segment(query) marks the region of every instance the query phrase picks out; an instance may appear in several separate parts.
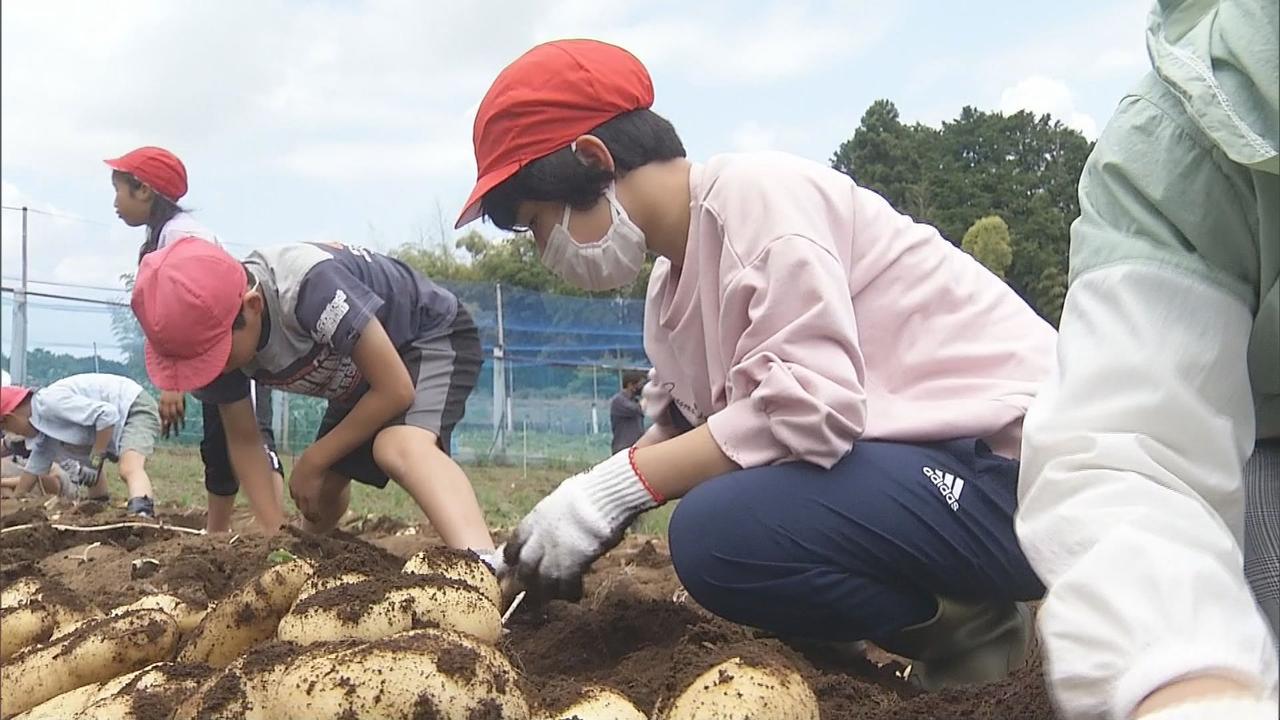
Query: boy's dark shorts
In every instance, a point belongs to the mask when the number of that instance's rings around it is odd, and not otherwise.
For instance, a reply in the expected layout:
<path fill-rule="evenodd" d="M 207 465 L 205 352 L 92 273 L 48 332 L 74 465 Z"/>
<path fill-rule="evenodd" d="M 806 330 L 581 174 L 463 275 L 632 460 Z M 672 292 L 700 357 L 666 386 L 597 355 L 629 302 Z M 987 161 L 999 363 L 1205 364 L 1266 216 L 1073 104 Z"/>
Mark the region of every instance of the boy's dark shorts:
<path fill-rule="evenodd" d="M 456 318 L 445 334 L 415 340 L 401 351 L 401 357 L 415 384 L 415 400 L 406 413 L 388 423 L 384 427 L 407 425 L 425 429 L 437 435 L 439 448 L 449 454 L 452 430 L 464 416 L 467 399 L 476 385 L 483 360 L 483 353 L 478 331 L 471 317 L 459 303 Z M 362 483 L 380 488 L 385 487 L 390 477 L 375 463 L 373 452 L 375 433 L 363 444 L 333 465 L 333 471 Z M 319 427 L 317 439 L 330 431 L 354 408 L 357 398 L 347 403 L 330 402 Z"/>

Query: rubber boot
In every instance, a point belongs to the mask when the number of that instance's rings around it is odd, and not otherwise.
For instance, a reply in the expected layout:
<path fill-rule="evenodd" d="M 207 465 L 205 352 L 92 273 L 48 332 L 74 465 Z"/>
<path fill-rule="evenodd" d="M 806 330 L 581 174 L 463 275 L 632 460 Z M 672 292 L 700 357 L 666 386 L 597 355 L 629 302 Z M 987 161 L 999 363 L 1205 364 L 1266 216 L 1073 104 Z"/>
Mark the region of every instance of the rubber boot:
<path fill-rule="evenodd" d="M 1034 635 L 1030 610 L 1025 603 L 1002 603 L 970 604 L 939 597 L 937 614 L 930 620 L 901 630 L 875 643 L 887 651 L 913 660 L 908 681 L 917 687 L 930 691 L 947 687 L 985 683 L 1000 680 L 1025 663 L 1030 653 Z"/>
<path fill-rule="evenodd" d="M 143 517 L 154 517 L 155 515 L 153 500 L 149 496 L 131 497 L 127 503 L 127 511 L 129 514 Z"/>

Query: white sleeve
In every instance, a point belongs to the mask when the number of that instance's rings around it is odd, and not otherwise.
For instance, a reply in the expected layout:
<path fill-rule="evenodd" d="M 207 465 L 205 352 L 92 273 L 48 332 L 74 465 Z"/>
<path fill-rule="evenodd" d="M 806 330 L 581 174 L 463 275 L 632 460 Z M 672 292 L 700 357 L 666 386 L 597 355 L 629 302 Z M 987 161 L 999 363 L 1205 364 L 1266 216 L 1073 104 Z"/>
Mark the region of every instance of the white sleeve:
<path fill-rule="evenodd" d="M 1275 695 L 1277 688 L 1277 649 L 1242 575 L 1243 467 L 1254 443 L 1255 427 L 1246 353 L 1253 318 L 1238 299 L 1201 279 L 1152 262 L 1107 266 L 1076 279 L 1067 295 L 1060 329 L 1058 369 L 1026 417 L 1016 527 L 1024 551 L 1049 590 L 1038 617 L 1050 685 L 1067 718 L 1125 718 L 1148 693 L 1182 676 L 1212 672 L 1232 676 Z"/>

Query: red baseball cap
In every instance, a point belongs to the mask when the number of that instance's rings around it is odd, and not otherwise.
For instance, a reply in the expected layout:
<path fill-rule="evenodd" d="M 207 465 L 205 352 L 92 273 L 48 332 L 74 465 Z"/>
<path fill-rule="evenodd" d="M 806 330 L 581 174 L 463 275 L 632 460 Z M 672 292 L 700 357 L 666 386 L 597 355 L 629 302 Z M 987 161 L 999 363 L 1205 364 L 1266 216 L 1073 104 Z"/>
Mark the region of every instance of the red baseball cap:
<path fill-rule="evenodd" d="M 636 57 L 620 47 L 593 40 L 557 40 L 534 47 L 505 68 L 494 81 L 478 108 L 473 130 L 478 179 L 455 226 L 459 228 L 481 216 L 481 199 L 487 192 L 516 173 L 524 165 L 569 145 L 573 140 L 620 114 L 652 106 L 654 93 L 649 73 Z"/>
<path fill-rule="evenodd" d="M 0 417 L 8 416 L 28 397 L 32 394 L 32 390 L 19 386 L 4 386 L 0 388 Z"/>
<path fill-rule="evenodd" d="M 131 306 L 146 337 L 145 358 L 148 375 L 161 390 L 188 391 L 205 387 L 223 373 L 232 346 L 232 325 L 241 308 L 248 285 L 244 266 L 216 244 L 195 237 L 184 237 L 145 257 L 139 267 L 132 295 Z"/>
<path fill-rule="evenodd" d="M 118 158 L 103 160 L 112 169 L 128 173 L 149 186 L 159 194 L 175 204 L 188 190 L 187 174 L 185 167 L 178 157 L 163 148 L 147 146 L 132 151 Z"/>

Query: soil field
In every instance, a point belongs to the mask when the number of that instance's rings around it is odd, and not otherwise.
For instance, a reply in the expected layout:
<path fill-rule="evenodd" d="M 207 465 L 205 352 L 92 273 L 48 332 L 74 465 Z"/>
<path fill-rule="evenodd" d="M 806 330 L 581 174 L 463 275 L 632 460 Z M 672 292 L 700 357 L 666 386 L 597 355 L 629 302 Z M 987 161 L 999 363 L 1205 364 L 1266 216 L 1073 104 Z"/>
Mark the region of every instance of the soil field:
<path fill-rule="evenodd" d="M 834 657 L 800 653 L 780 640 L 711 616 L 693 603 L 679 586 L 662 537 L 632 535 L 594 566 L 586 581 L 586 594 L 580 603 L 521 604 L 509 620 L 498 645 L 517 671 L 530 706 L 553 706 L 585 683 L 615 688 L 647 714 L 666 706 L 695 677 L 722 660 L 736 656 L 797 669 L 816 695 L 824 720 L 940 720 L 981 719 L 1037 720 L 1054 717 L 1036 660 L 1002 683 L 919 695 L 900 677 L 905 669 L 899 660 L 871 648 L 868 657 Z M 406 558 L 439 542 L 428 529 L 385 518 L 361 518 L 329 537 L 304 536 L 293 531 L 268 540 L 247 531 L 229 536 L 194 535 L 160 527 L 125 527 L 86 531 L 56 529 L 53 524 L 86 527 L 132 521 L 115 509 L 87 503 L 67 510 L 7 500 L 0 507 L 0 587 L 26 576 L 59 581 L 82 599 L 105 610 L 130 603 L 151 593 L 166 592 L 198 605 L 213 603 L 249 582 L 272 563 L 273 550 L 284 549 L 322 569 L 328 565 L 363 568 L 367 573 L 398 572 Z M 191 528 L 203 526 L 202 513 L 171 510 L 161 513 L 166 524 Z M 268 643 L 263 651 L 281 653 L 280 643 Z M 163 706 L 155 717 L 166 717 Z"/>

